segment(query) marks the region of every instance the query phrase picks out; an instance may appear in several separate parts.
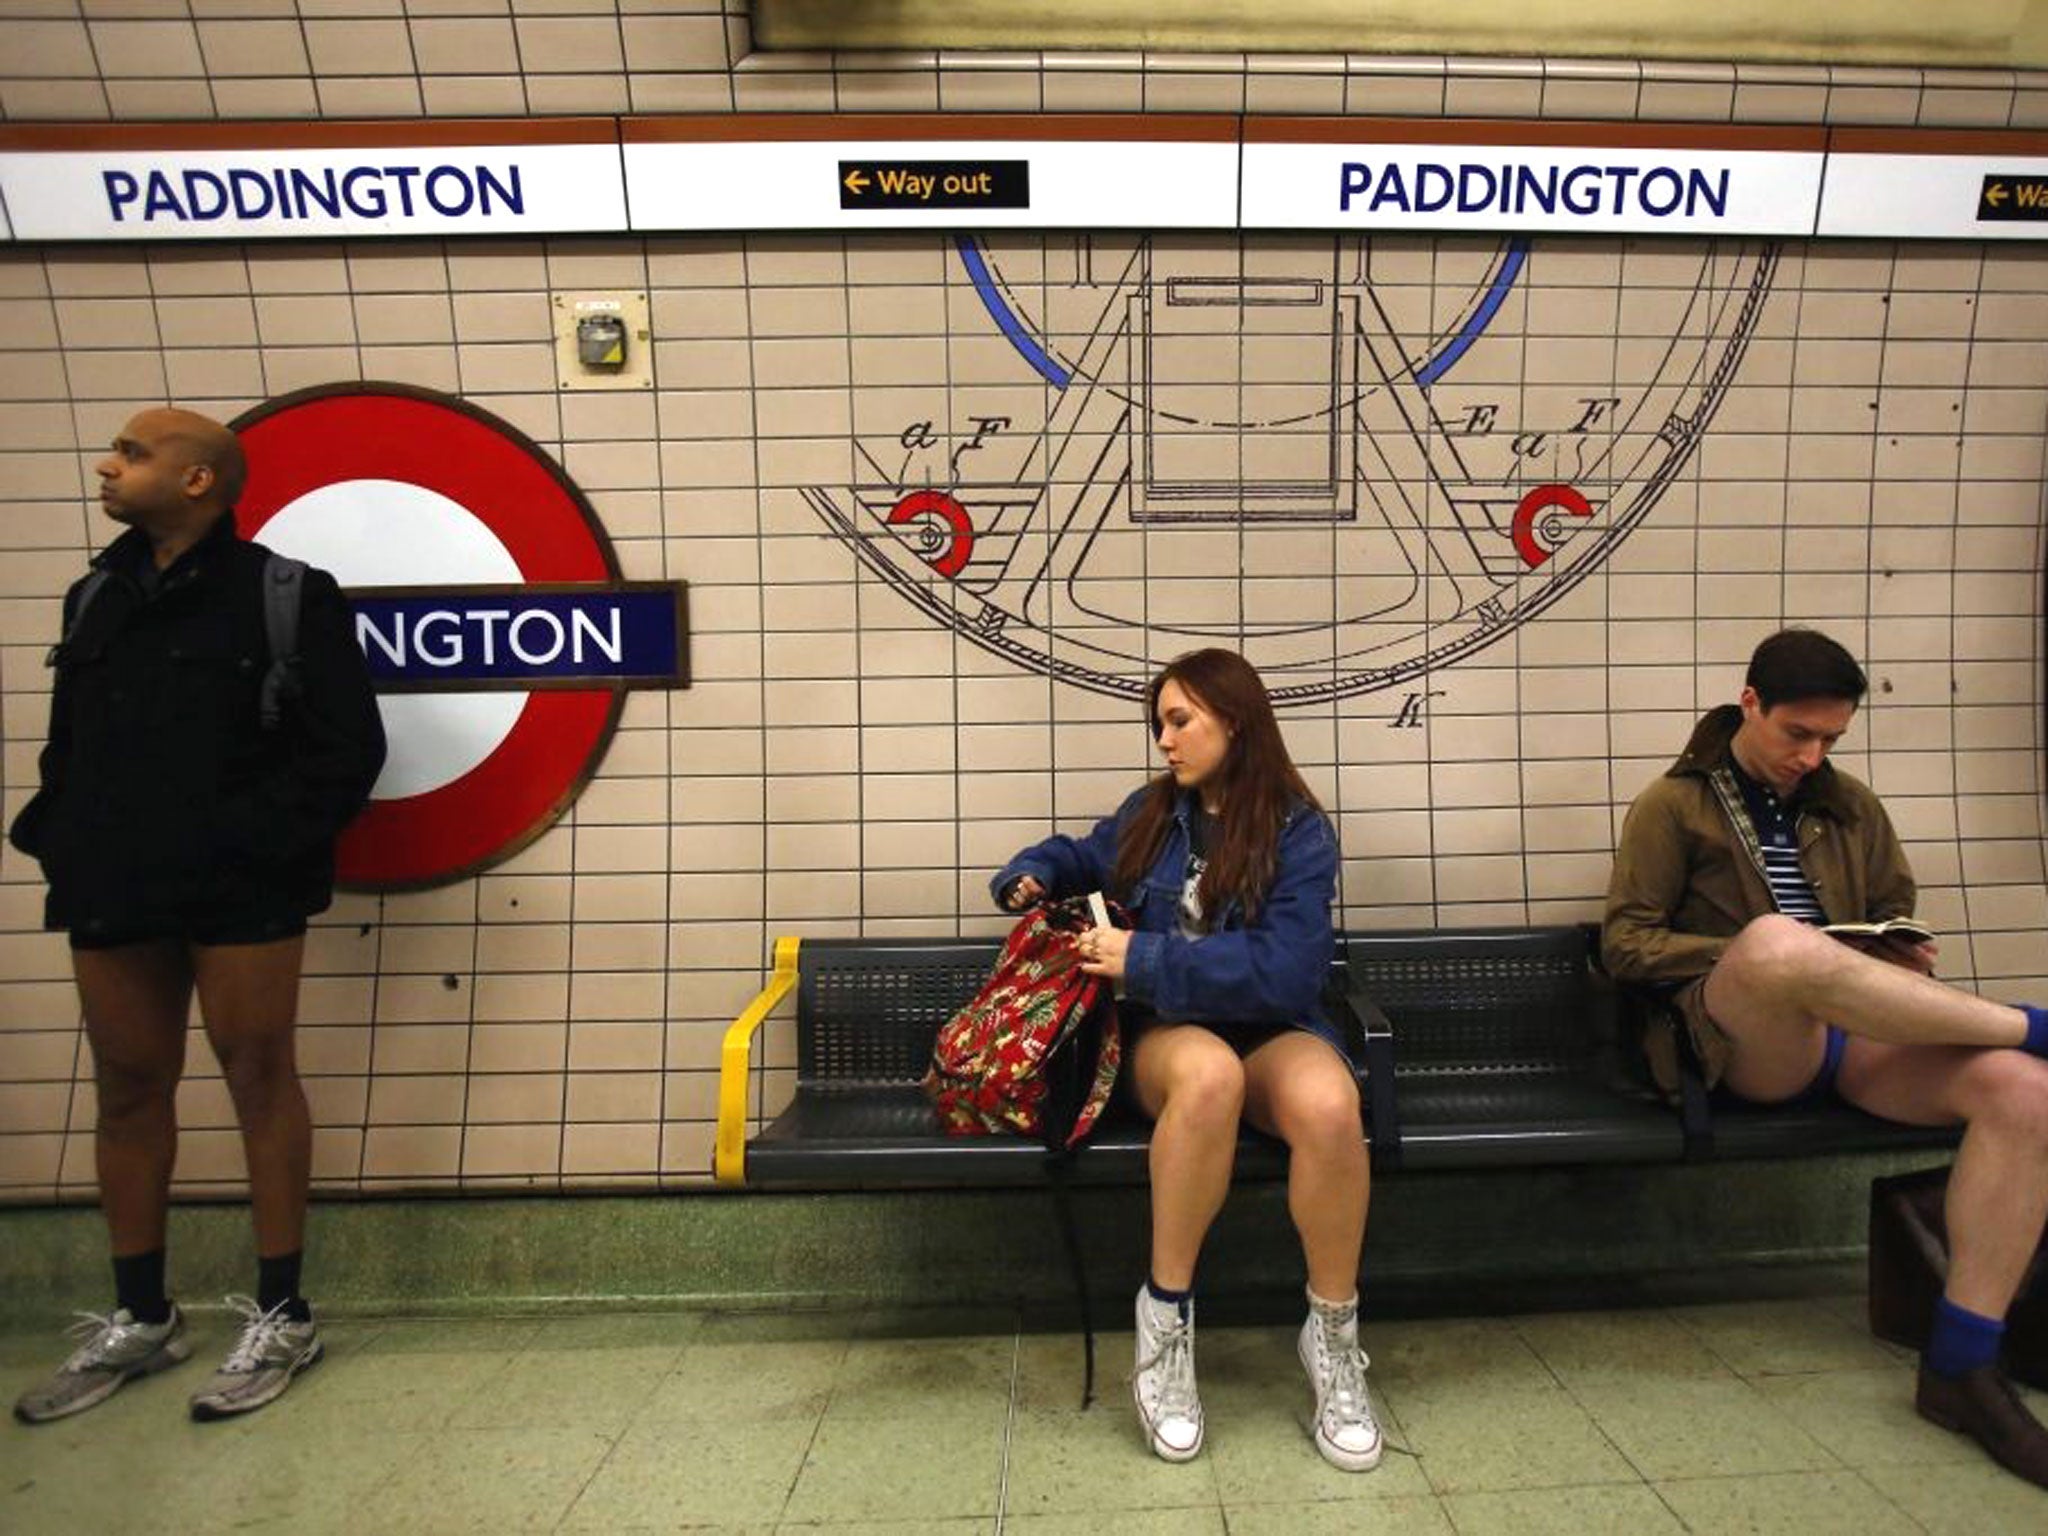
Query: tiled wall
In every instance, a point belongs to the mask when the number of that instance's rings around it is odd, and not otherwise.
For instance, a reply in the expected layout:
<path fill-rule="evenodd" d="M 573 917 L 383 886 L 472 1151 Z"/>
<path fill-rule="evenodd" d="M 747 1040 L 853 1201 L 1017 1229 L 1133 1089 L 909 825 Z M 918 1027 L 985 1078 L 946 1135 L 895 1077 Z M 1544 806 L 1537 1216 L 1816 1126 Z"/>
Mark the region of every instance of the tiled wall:
<path fill-rule="evenodd" d="M 1839 756 L 1885 795 L 1917 865 L 1951 976 L 2003 996 L 2048 994 L 2040 761 L 2043 431 L 2048 427 L 2048 259 L 2030 247 L 1535 242 L 1496 314 L 1429 391 L 1438 423 L 1415 427 L 1413 369 L 1437 358 L 1508 257 L 1483 239 L 998 238 L 981 247 L 1005 297 L 1074 368 L 1062 390 L 1002 338 L 952 241 L 924 236 L 0 249 L 0 714 L 7 813 L 32 783 L 59 592 L 106 533 L 86 494 L 98 446 L 134 407 L 167 399 L 224 416 L 301 385 L 377 377 L 462 393 L 556 451 L 610 528 L 627 575 L 690 581 L 695 686 L 632 696 L 604 766 L 569 816 L 508 864 L 440 892 L 341 899 L 312 939 L 300 1048 L 318 1123 L 315 1176 L 325 1189 L 701 1184 L 707 1172 L 719 1033 L 757 988 L 775 934 L 990 931 L 985 872 L 1050 826 L 1078 828 L 1139 779 L 1149 746 L 1120 684 L 1199 634 L 1233 633 L 1308 699 L 1283 716 L 1292 746 L 1342 826 L 1347 921 L 1356 927 L 1593 916 L 1619 811 L 1679 747 L 1697 709 L 1732 696 L 1750 644 L 1783 619 L 1823 624 L 1869 660 L 1876 691 Z M 0 2 L 0 105 L 9 117 L 898 106 L 906 89 L 927 106 L 1302 108 L 2004 123 L 2036 120 L 2045 94 L 2031 77 L 1737 69 L 1060 57 L 759 60 L 721 6 L 117 0 L 79 5 Z M 35 868 L 0 853 L 0 1199 L 90 1194 L 92 1096 L 62 939 L 41 933 Z M 960 587 L 898 582 L 910 546 L 878 535 L 874 512 L 925 480 L 951 485 L 1017 548 L 1093 520 L 1050 607 L 969 569 Z M 558 393 L 548 337 L 552 291 L 649 290 L 657 388 L 651 395 Z M 1187 521 L 1174 478 L 1259 484 L 1326 477 L 1332 452 L 1344 466 L 1315 511 L 1260 525 Z M 195 1194 L 234 1188 L 241 1159 L 225 1092 L 196 1040 L 178 1180 Z M 1604 510 L 1536 569 L 1517 569 L 1500 518 L 1532 482 L 1565 478 L 1593 489 Z M 770 1025 L 760 1104 L 786 1092 L 791 1038 Z M 1236 299 L 1313 285 L 1323 308 L 1246 305 Z M 1488 640 L 1446 664 L 1414 671 L 1430 646 L 1462 634 Z M 1095 689 L 1049 680 L 1040 653 L 1099 672 Z M 1009 613 L 1010 655 L 990 648 L 984 603 Z"/>

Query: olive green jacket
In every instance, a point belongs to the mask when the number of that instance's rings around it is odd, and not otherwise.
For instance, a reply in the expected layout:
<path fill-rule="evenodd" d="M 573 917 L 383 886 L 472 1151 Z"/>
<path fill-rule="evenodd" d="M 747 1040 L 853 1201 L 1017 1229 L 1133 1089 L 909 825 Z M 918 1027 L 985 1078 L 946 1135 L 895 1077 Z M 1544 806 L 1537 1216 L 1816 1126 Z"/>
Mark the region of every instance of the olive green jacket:
<path fill-rule="evenodd" d="M 1751 920 L 1775 910 L 1756 839 L 1728 764 L 1727 746 L 1742 720 L 1739 706 L 1723 704 L 1704 716 L 1677 762 L 1638 796 L 1624 823 L 1604 911 L 1602 949 L 1606 969 L 1617 980 L 1667 995 L 1682 983 L 1709 971 L 1730 940 Z M 1917 889 L 1903 850 L 1880 800 L 1866 785 L 1825 762 L 1807 778 L 1797 822 L 1802 867 L 1829 921 L 1875 921 L 1912 912 Z"/>

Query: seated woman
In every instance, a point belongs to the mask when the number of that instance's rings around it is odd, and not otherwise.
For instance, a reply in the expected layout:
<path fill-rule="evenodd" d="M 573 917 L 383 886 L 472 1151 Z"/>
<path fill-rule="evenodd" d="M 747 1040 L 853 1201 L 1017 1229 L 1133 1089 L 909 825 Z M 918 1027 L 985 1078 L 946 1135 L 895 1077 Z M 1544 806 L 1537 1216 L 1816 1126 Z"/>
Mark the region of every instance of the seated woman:
<path fill-rule="evenodd" d="M 1339 853 L 1331 825 L 1289 757 L 1259 674 L 1238 654 L 1209 648 L 1176 658 L 1149 686 L 1148 711 L 1167 768 L 1082 839 L 1058 835 L 1021 852 L 991 881 L 999 905 L 1018 911 L 1040 900 L 1104 891 L 1131 910 L 1135 930 L 1092 928 L 1080 939 L 1085 969 L 1117 980 L 1134 1099 L 1156 1123 L 1150 1146 L 1152 1233 L 1150 1276 L 1137 1297 L 1134 1399 L 1155 1453 L 1173 1462 L 1198 1454 L 1204 1431 L 1193 1366 L 1193 1284 L 1200 1247 L 1230 1185 L 1240 1117 L 1289 1145 L 1289 1207 L 1307 1258 L 1309 1312 L 1298 1346 L 1316 1397 L 1315 1446 L 1336 1467 L 1364 1471 L 1378 1464 L 1382 1448 L 1357 1337 L 1357 1280 L 1367 1207 L 1369 1166 L 1354 1075 L 1337 1032 L 1317 1007 L 1334 948 L 1331 911 Z"/>

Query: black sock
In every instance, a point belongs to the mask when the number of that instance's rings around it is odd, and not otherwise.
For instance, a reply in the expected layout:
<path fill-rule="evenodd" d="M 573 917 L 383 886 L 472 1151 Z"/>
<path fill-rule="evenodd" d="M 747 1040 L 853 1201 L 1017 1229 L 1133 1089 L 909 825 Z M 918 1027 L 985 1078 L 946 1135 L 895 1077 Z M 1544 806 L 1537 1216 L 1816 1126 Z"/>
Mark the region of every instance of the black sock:
<path fill-rule="evenodd" d="M 1192 1287 L 1176 1290 L 1162 1287 L 1147 1274 L 1146 1290 L 1153 1300 L 1161 1305 L 1174 1307 L 1183 1319 L 1188 1318 L 1191 1308 Z"/>
<path fill-rule="evenodd" d="M 303 1249 L 286 1254 L 266 1257 L 259 1255 L 259 1272 L 257 1301 L 260 1309 L 267 1312 L 281 1305 L 286 1306 L 286 1315 L 293 1321 L 303 1322 L 311 1319 L 310 1308 L 299 1292 L 303 1255 Z"/>
<path fill-rule="evenodd" d="M 125 1308 L 136 1321 L 155 1325 L 168 1321 L 172 1307 L 165 1290 L 166 1250 L 161 1247 L 146 1253 L 113 1257 L 112 1262 L 116 1290 L 117 1308 Z"/>

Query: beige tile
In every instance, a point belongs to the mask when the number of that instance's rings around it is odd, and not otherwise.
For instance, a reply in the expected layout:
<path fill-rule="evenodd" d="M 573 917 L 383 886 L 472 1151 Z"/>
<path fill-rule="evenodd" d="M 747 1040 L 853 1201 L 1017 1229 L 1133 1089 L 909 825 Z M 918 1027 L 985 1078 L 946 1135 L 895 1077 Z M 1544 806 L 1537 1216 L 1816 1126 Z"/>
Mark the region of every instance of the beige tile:
<path fill-rule="evenodd" d="M 627 82 L 623 77 L 611 74 L 577 74 L 539 75 L 529 74 L 526 79 L 530 109 L 535 114 L 599 114 L 622 113 L 629 109 L 631 100 Z"/>
<path fill-rule="evenodd" d="M 524 1023 L 479 1022 L 470 1033 L 468 1063 L 470 1071 L 506 1073 L 523 1072 L 559 1072 L 563 1067 L 568 1026 L 559 1019 Z"/>
<path fill-rule="evenodd" d="M 551 1182 L 559 1167 L 562 1130 L 557 1124 L 539 1124 L 472 1126 L 463 1136 L 461 1171 L 465 1178 L 497 1176 Z"/>
<path fill-rule="evenodd" d="M 197 22 L 197 36 L 208 74 L 218 82 L 223 78 L 304 75 L 311 69 L 300 25 L 294 20 L 235 19 Z"/>
<path fill-rule="evenodd" d="M 1735 91 L 1732 117 L 1738 122 L 1817 124 L 1825 121 L 1829 94 L 1825 86 L 1814 84 L 1784 84 L 1738 80 Z"/>
<path fill-rule="evenodd" d="M 368 77 L 410 73 L 416 68 L 406 23 L 393 19 L 311 19 L 303 24 L 305 44 L 315 73 L 327 82 L 346 77 Z"/>
<path fill-rule="evenodd" d="M 831 71 L 793 71 L 743 72 L 732 76 L 732 91 L 735 110 L 746 112 L 831 111 L 836 105 L 835 80 Z"/>
<path fill-rule="evenodd" d="M 411 21 L 409 30 L 415 62 L 420 72 L 470 75 L 499 73 L 516 76 L 520 66 L 517 41 L 510 16 L 472 17 L 420 18 Z"/>
<path fill-rule="evenodd" d="M 453 1178 L 459 1168 L 462 1134 L 458 1127 L 407 1126 L 403 1127 L 371 1127 L 365 1132 L 363 1142 L 363 1174 L 366 1179 L 404 1181 Z"/>
<path fill-rule="evenodd" d="M 619 70 L 623 64 L 620 33 L 616 26 L 595 25 L 585 20 L 563 17 L 522 16 L 515 18 L 520 57 L 529 73 L 600 73 Z"/>
<path fill-rule="evenodd" d="M 530 106 L 524 80 L 517 75 L 434 77 L 421 80 L 422 108 L 428 116 L 504 116 L 525 115 Z"/>
<path fill-rule="evenodd" d="M 494 1075 L 472 1072 L 468 1078 L 466 1122 L 472 1128 L 482 1125 L 549 1123 L 560 1122 L 566 1079 L 555 1073 Z"/>
<path fill-rule="evenodd" d="M 335 76 L 316 70 L 321 112 L 327 116 L 397 117 L 419 116 L 423 110 L 419 81 L 415 77 L 379 78 L 375 72 L 367 76 Z"/>
<path fill-rule="evenodd" d="M 135 78 L 146 79 L 202 76 L 206 73 L 194 24 L 187 21 L 106 20 L 89 23 L 93 55 L 100 75 L 107 79 Z"/>
<path fill-rule="evenodd" d="M 727 67 L 723 20 L 715 15 L 670 15 L 624 17 L 621 22 L 626 67 L 636 74 L 666 71 L 708 71 L 723 74 Z"/>
<path fill-rule="evenodd" d="M 101 73 L 93 50 L 93 40 L 84 22 L 53 17 L 49 19 L 11 18 L 7 21 L 10 47 L 10 71 L 51 80 L 71 78 L 96 79 Z"/>
<path fill-rule="evenodd" d="M 370 1084 L 367 1113 L 369 1122 L 374 1125 L 454 1125 L 463 1121 L 467 1079 L 461 1076 L 403 1076 L 383 1075 Z"/>
<path fill-rule="evenodd" d="M 661 1127 L 657 1125 L 613 1124 L 588 1125 L 572 1124 L 562 1128 L 561 1171 L 565 1178 L 603 1174 L 631 1176 L 628 1182 L 636 1188 L 659 1173 Z"/>
<path fill-rule="evenodd" d="M 106 87 L 100 80 L 48 80 L 38 79 L 0 79 L 0 107 L 11 117 L 54 120 L 100 120 L 110 116 Z"/>
<path fill-rule="evenodd" d="M 59 299 L 55 306 L 56 325 L 66 348 L 106 348 L 145 347 L 154 345 L 159 337 L 153 304 L 148 299 Z"/>

